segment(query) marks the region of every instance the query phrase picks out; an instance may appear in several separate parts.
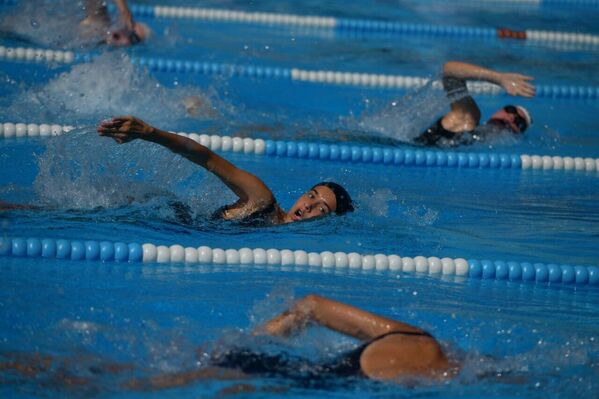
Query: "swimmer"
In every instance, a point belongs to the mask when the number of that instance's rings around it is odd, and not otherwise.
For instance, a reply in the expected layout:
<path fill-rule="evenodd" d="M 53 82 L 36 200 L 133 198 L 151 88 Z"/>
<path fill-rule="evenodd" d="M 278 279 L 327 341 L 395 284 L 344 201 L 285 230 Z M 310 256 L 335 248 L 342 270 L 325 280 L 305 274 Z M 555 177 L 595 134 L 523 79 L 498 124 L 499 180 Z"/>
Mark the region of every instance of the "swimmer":
<path fill-rule="evenodd" d="M 534 78 L 516 73 L 504 73 L 495 71 L 478 66 L 461 62 L 452 61 L 445 63 L 443 71 L 443 86 L 446 93 L 451 102 L 451 110 L 415 139 L 415 143 L 427 146 L 452 147 L 470 144 L 482 140 L 491 132 L 508 131 L 517 136 L 523 134 L 532 123 L 531 115 L 524 107 L 516 105 L 506 105 L 492 115 L 484 127 L 480 127 L 481 112 L 474 99 L 470 96 L 466 84 L 466 80 L 481 80 L 499 85 L 510 95 L 528 98 L 535 96 L 535 87 L 530 81 Z"/>
<path fill-rule="evenodd" d="M 205 365 L 186 370 L 157 375 L 146 378 L 138 377 L 121 379 L 120 387 L 129 390 L 157 390 L 182 386 L 201 380 L 240 380 L 254 376 L 284 378 L 314 386 L 329 379 L 348 378 L 364 378 L 382 381 L 413 384 L 414 380 L 443 381 L 455 376 L 459 370 L 457 364 L 447 358 L 438 342 L 428 332 L 405 323 L 380 316 L 341 302 L 312 294 L 298 301 L 288 310 L 275 317 L 253 332 L 253 336 L 264 335 L 285 337 L 301 331 L 311 325 L 319 325 L 361 341 L 360 345 L 330 361 L 316 363 L 301 358 L 268 354 L 241 346 L 215 349 L 207 354 L 208 359 Z M 134 365 L 114 363 L 101 358 L 97 361 L 69 359 L 58 361 L 50 356 L 37 353 L 29 355 L 12 353 L 0 355 L 5 358 L 0 364 L 0 371 L 9 371 L 23 378 L 34 378 L 41 383 L 46 379 L 56 387 L 70 388 L 94 384 L 93 378 L 109 374 L 121 374 L 135 371 Z M 200 349 L 197 354 L 205 360 L 205 351 Z M 86 367 L 77 367 L 72 371 L 74 363 L 82 364 Z"/>
<path fill-rule="evenodd" d="M 149 29 L 146 25 L 135 22 L 125 0 L 113 0 L 119 12 L 119 23 L 120 27 L 116 29 L 110 29 L 110 19 L 105 2 L 101 0 L 86 0 L 85 5 L 86 17 L 80 24 L 81 28 L 89 34 L 100 34 L 105 35 L 104 43 L 116 46 L 127 46 L 136 44 L 146 39 L 149 35 Z"/>
<path fill-rule="evenodd" d="M 139 139 L 159 144 L 203 167 L 218 177 L 239 199 L 233 204 L 221 208 L 216 216 L 226 220 L 233 220 L 251 224 L 275 225 L 301 221 L 333 214 L 341 215 L 354 210 L 351 198 L 343 187 L 333 182 L 322 182 L 315 185 L 300 197 L 287 213 L 278 204 L 272 192 L 261 179 L 235 166 L 206 147 L 186 137 L 160 130 L 133 116 L 123 116 L 104 121 L 97 127 L 98 135 L 110 137 L 120 144 Z"/>

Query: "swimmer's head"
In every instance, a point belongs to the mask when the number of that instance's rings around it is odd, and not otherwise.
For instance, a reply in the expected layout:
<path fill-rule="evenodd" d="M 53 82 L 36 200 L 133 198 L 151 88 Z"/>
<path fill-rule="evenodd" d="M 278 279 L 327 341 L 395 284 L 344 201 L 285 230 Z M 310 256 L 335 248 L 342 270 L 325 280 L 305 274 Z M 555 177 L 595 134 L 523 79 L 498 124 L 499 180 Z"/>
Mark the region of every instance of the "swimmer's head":
<path fill-rule="evenodd" d="M 300 197 L 287 213 L 287 215 L 290 221 L 300 221 L 325 216 L 331 213 L 342 215 L 348 212 L 352 212 L 354 209 L 351 198 L 347 191 L 339 184 L 331 182 L 321 182 L 314 186 Z"/>
<path fill-rule="evenodd" d="M 494 114 L 486 123 L 489 124 L 498 126 L 519 134 L 524 133 L 532 123 L 532 119 L 529 112 L 523 106 L 506 105 Z"/>
<path fill-rule="evenodd" d="M 140 23 L 133 23 L 133 29 L 123 28 L 111 31 L 108 32 L 106 42 L 111 45 L 118 46 L 128 46 L 136 44 L 148 39 L 151 33 L 151 32 L 147 25 Z"/>

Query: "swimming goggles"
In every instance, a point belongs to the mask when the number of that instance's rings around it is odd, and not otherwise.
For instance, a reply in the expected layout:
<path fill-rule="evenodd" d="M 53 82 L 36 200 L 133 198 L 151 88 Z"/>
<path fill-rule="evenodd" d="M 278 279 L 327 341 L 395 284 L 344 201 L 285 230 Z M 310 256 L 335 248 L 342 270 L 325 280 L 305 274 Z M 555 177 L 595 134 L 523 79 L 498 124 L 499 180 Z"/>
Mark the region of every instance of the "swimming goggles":
<path fill-rule="evenodd" d="M 506 113 L 515 115 L 514 116 L 514 122 L 518 128 L 520 132 L 521 133 L 522 133 L 528 128 L 528 124 L 526 120 L 516 111 L 518 111 L 516 107 L 512 105 L 508 105 L 503 108 Z"/>

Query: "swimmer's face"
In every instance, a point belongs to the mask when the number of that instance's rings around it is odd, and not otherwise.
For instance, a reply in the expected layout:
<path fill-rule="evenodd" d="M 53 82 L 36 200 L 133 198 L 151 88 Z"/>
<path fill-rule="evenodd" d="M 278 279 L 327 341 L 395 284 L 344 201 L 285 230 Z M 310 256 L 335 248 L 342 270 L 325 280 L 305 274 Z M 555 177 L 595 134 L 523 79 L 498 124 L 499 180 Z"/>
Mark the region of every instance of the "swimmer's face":
<path fill-rule="evenodd" d="M 139 43 L 145 39 L 148 33 L 148 29 L 145 25 L 138 23 L 134 23 L 132 30 L 126 28 L 122 28 L 114 31 L 108 32 L 108 36 L 106 40 L 107 43 L 116 46 L 127 46 Z"/>
<path fill-rule="evenodd" d="M 329 188 L 325 186 L 316 186 L 305 193 L 300 197 L 287 213 L 287 220 L 290 222 L 300 221 L 325 216 L 330 213 L 335 212 L 337 205 L 336 197 L 333 191 Z"/>
<path fill-rule="evenodd" d="M 526 120 L 526 116 L 522 112 L 521 110 L 514 106 L 509 105 L 504 107 L 495 113 L 487 122 L 487 124 L 495 125 L 511 131 L 515 133 L 522 133 L 528 128 L 528 124 Z"/>

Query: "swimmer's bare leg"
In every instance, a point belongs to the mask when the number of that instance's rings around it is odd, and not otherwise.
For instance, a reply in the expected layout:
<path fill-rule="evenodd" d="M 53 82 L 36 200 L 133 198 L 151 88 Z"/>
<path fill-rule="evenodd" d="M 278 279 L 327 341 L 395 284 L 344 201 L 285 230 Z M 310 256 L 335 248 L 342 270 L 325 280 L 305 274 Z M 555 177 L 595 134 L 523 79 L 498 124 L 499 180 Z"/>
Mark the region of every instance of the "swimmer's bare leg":
<path fill-rule="evenodd" d="M 164 374 L 148 378 L 138 378 L 127 381 L 121 387 L 128 390 L 143 391 L 150 391 L 173 388 L 187 385 L 195 381 L 204 380 L 235 380 L 247 378 L 246 374 L 238 370 L 215 367 L 206 367 L 187 371 Z"/>
<path fill-rule="evenodd" d="M 222 389 L 217 393 L 216 397 L 218 398 L 225 397 L 231 395 L 237 395 L 250 394 L 258 392 L 273 393 L 285 393 L 289 391 L 289 387 L 277 386 L 269 386 L 257 388 L 251 384 L 243 383 L 238 383 Z"/>
<path fill-rule="evenodd" d="M 17 210 L 32 210 L 39 209 L 39 207 L 33 205 L 23 204 L 17 204 L 0 201 L 0 211 Z"/>
<path fill-rule="evenodd" d="M 0 354 L 1 361 L 0 362 L 0 372 L 8 371 L 17 373 L 23 377 L 34 378 L 39 374 L 49 370 L 53 362 L 53 357 L 41 354 L 36 352 L 31 354 L 15 352 L 8 352 Z"/>

